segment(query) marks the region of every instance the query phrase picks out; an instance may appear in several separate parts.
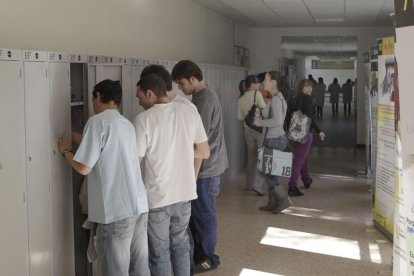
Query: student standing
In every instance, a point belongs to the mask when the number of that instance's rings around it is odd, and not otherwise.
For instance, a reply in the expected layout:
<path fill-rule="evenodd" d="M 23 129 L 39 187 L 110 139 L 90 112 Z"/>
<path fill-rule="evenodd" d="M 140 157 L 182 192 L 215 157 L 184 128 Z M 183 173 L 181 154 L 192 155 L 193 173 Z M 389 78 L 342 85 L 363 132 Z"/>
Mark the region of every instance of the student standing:
<path fill-rule="evenodd" d="M 189 60 L 182 60 L 175 65 L 172 71 L 172 78 L 177 83 L 179 88 L 187 95 L 192 95 L 192 102 L 197 108 L 203 122 L 204 128 L 208 137 L 208 143 L 210 147 L 210 158 L 203 161 L 200 170 L 197 181 L 197 190 L 198 198 L 192 201 L 192 212 L 190 225 L 194 240 L 194 259 L 196 266 L 196 273 L 216 269 L 220 262 L 219 256 L 215 254 L 215 250 L 217 242 L 217 227 L 216 198 L 220 191 L 220 176 L 228 167 L 228 160 L 224 136 L 223 118 L 221 105 L 216 92 L 204 83 L 201 69 L 193 62 Z"/>
<path fill-rule="evenodd" d="M 135 131 L 133 125 L 119 113 L 118 109 L 121 102 L 122 90 L 119 81 L 105 80 L 94 86 L 92 101 L 95 114 L 88 121 L 85 127 L 80 145 L 75 155 L 72 153 L 70 140 L 60 138 L 59 143 L 59 148 L 65 158 L 76 171 L 83 175 L 87 175 L 88 185 L 88 196 L 89 220 L 95 223 L 96 234 L 97 262 L 101 275 L 105 276 L 150 275 L 148 264 L 148 251 L 147 232 L 148 208 L 146 192 L 141 177 Z"/>
<path fill-rule="evenodd" d="M 136 130 L 139 156 L 143 163 L 144 173 L 144 181 L 147 191 L 149 208 L 148 231 L 149 253 L 149 263 L 152 276 L 160 276 L 171 275 L 184 276 L 190 275 L 190 243 L 187 230 L 191 212 L 191 200 L 197 199 L 196 186 L 196 177 L 198 169 L 195 165 L 194 159 L 205 159 L 209 157 L 209 148 L 205 131 L 200 116 L 195 108 L 188 104 L 170 101 L 166 92 L 166 83 L 156 74 L 145 74 L 137 84 L 137 96 L 140 100 L 140 104 L 146 111 L 136 116 L 134 123 Z"/>

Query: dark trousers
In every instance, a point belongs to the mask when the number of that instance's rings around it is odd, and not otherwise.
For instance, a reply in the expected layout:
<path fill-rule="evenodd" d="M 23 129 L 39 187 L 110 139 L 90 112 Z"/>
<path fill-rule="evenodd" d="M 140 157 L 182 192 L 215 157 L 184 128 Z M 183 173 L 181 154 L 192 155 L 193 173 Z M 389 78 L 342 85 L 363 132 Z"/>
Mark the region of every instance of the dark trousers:
<path fill-rule="evenodd" d="M 293 155 L 292 174 L 290 178 L 289 184 L 289 188 L 297 187 L 297 182 L 301 174 L 302 179 L 305 183 L 309 182 L 310 178 L 308 170 L 308 153 L 313 141 L 313 134 L 314 133 L 310 132 L 305 143 L 304 144 L 297 142 L 292 141 L 293 151 Z"/>
<path fill-rule="evenodd" d="M 323 107 L 321 107 L 317 106 L 316 115 L 318 117 L 322 117 L 323 115 Z"/>
<path fill-rule="evenodd" d="M 194 245 L 194 259 L 195 263 L 202 261 L 206 257 L 210 259 L 214 266 L 218 266 L 220 262 L 219 256 L 215 254 L 215 250 L 217 242 L 217 231 L 216 198 L 220 191 L 220 179 L 219 175 L 214 177 L 197 179 L 197 190 L 198 198 L 192 201 L 192 206 L 190 224 L 190 228 L 192 233 Z"/>
<path fill-rule="evenodd" d="M 351 112 L 351 104 L 350 102 L 346 102 L 345 104 L 344 102 L 344 115 L 347 115 L 347 112 L 349 116 Z"/>
<path fill-rule="evenodd" d="M 332 113 L 334 114 L 338 114 L 338 103 L 332 103 Z"/>

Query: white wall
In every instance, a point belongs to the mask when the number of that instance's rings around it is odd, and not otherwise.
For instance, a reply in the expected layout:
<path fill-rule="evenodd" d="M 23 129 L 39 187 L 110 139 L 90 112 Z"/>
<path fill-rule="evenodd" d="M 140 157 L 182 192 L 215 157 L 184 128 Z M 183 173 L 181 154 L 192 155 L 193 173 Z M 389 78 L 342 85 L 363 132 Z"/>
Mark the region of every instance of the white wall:
<path fill-rule="evenodd" d="M 233 29 L 237 30 L 237 38 L 240 44 L 246 44 L 246 29 L 241 26 L 234 27 L 233 21 L 206 9 L 189 0 L 90 0 L 86 1 L 78 0 L 65 1 L 45 0 L 32 1 L 18 0 L 2 0 L 0 12 L 0 48 L 30 49 L 101 55 L 178 60 L 188 58 L 199 62 L 219 64 L 233 64 Z"/>
<path fill-rule="evenodd" d="M 375 43 L 377 38 L 393 35 L 393 31 L 392 27 L 388 28 L 360 28 L 356 27 L 350 28 L 341 28 L 327 27 L 325 28 L 252 28 L 248 29 L 248 47 L 250 50 L 250 70 L 255 71 L 274 70 L 278 70 L 279 66 L 279 59 L 281 56 L 281 36 L 336 36 L 340 35 L 347 36 L 357 36 L 358 40 L 358 61 L 357 76 L 358 81 L 357 86 L 357 144 L 365 144 L 365 106 L 364 83 L 363 52 L 368 51 L 371 45 Z"/>
<path fill-rule="evenodd" d="M 312 69 L 312 60 L 317 59 L 317 57 L 306 57 L 305 60 L 305 66 L 304 75 L 302 76 L 298 76 L 298 79 L 308 78 L 306 77 L 310 74 L 313 74 L 312 75 L 317 82 L 319 77 L 321 77 L 324 79 L 324 82 L 327 86 L 332 83 L 334 78 L 337 78 L 338 80 L 339 85 L 342 87 L 343 84 L 346 83 L 347 79 L 352 79 L 350 80 L 354 81 L 356 76 L 355 72 L 356 73 L 354 69 Z"/>

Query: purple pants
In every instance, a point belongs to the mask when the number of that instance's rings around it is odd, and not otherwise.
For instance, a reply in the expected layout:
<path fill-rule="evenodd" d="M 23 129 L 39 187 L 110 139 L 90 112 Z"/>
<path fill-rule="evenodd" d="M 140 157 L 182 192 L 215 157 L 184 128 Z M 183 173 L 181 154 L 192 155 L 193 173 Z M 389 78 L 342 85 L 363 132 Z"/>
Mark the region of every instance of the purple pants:
<path fill-rule="evenodd" d="M 302 144 L 302 143 L 292 141 L 293 153 L 293 157 L 292 172 L 289 183 L 289 188 L 297 187 L 297 183 L 300 174 L 303 182 L 309 182 L 310 180 L 308 169 L 308 153 L 313 141 L 313 134 L 314 133 L 310 132 L 307 137 L 306 143 Z"/>

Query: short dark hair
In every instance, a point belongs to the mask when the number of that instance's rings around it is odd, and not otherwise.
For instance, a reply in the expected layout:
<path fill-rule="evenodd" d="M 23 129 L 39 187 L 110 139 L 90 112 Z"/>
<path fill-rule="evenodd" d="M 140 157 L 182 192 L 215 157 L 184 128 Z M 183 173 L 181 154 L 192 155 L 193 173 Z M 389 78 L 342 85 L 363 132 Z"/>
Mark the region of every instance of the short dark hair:
<path fill-rule="evenodd" d="M 323 78 L 321 77 L 319 77 L 318 80 L 319 83 L 323 83 Z"/>
<path fill-rule="evenodd" d="M 258 79 L 260 83 L 264 82 L 266 74 L 267 74 L 267 72 L 263 72 L 256 75 L 256 76 Z"/>
<path fill-rule="evenodd" d="M 197 64 L 190 60 L 180 60 L 174 67 L 171 74 L 173 79 L 176 80 L 183 79 L 181 78 L 189 79 L 194 76 L 197 80 L 202 81 L 203 79 L 203 75 L 201 70 Z"/>
<path fill-rule="evenodd" d="M 152 64 L 147 66 L 141 71 L 140 77 L 141 79 L 144 75 L 151 74 L 155 74 L 161 77 L 164 81 L 165 82 L 167 91 L 171 91 L 173 89 L 172 84 L 172 78 L 170 74 L 167 69 L 164 66 L 160 65 Z"/>
<path fill-rule="evenodd" d="M 166 91 L 166 85 L 164 81 L 159 75 L 153 74 L 146 74 L 138 81 L 137 86 L 138 87 L 145 93 L 146 91 L 151 90 L 158 98 L 167 96 Z"/>
<path fill-rule="evenodd" d="M 242 79 L 239 83 L 239 87 L 240 97 L 243 96 L 246 91 L 245 82 L 244 78 L 243 81 Z"/>
<path fill-rule="evenodd" d="M 121 81 L 115 81 L 108 79 L 107 79 L 100 82 L 94 86 L 92 93 L 93 97 L 95 98 L 98 91 L 100 94 L 100 96 L 103 103 L 108 103 L 112 101 L 114 101 L 115 104 L 119 106 L 121 104 L 122 96 L 122 88 L 120 82 Z"/>
<path fill-rule="evenodd" d="M 246 90 L 249 89 L 252 84 L 254 84 L 259 83 L 259 82 L 258 78 L 254 75 L 248 75 L 247 77 L 246 75 L 245 82 L 245 88 Z"/>

